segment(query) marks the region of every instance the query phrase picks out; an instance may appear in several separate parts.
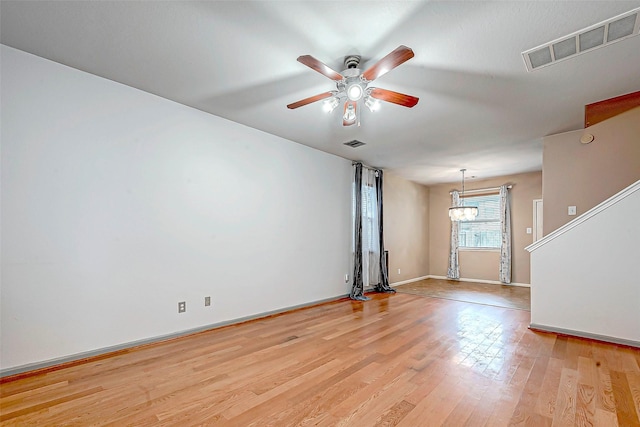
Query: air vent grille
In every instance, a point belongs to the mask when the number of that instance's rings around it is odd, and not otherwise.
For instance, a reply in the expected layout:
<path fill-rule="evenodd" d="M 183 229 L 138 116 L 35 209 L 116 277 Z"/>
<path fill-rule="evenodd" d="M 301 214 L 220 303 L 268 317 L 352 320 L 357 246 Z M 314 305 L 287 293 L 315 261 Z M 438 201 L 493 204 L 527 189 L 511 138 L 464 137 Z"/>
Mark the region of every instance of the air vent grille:
<path fill-rule="evenodd" d="M 615 42 L 640 34 L 640 8 L 638 8 L 573 33 L 540 46 L 533 48 L 522 53 L 523 58 L 528 71 L 532 71 L 584 53 L 593 49 L 603 47 Z"/>
<path fill-rule="evenodd" d="M 352 148 L 356 148 L 361 146 L 366 145 L 365 143 L 357 140 L 351 140 L 353 141 L 346 142 L 343 144 Z"/>
<path fill-rule="evenodd" d="M 583 33 L 579 35 L 579 41 L 580 51 L 585 51 L 601 45 L 604 43 L 604 31 L 605 27 L 602 26 Z"/>

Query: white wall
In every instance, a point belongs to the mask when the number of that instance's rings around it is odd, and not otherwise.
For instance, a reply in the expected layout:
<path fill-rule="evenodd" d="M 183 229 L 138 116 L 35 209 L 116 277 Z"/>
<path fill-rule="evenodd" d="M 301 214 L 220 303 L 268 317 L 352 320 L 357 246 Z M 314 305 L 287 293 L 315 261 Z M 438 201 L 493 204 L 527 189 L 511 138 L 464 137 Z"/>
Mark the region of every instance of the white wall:
<path fill-rule="evenodd" d="M 2 46 L 2 196 L 1 369 L 6 369 L 159 336 L 342 295 L 349 292 L 343 276 L 348 272 L 350 239 L 350 161 L 339 158 L 14 49 Z M 177 314 L 177 301 L 187 301 L 187 313 Z M 204 297 L 211 295 L 214 306 L 204 308 Z"/>
<path fill-rule="evenodd" d="M 533 245 L 540 245 L 531 251 L 531 325 L 548 329 L 561 329 L 575 332 L 584 336 L 598 335 L 616 340 L 631 341 L 640 344 L 640 270 L 638 242 L 640 242 L 640 226 L 637 221 L 629 220 L 628 213 L 640 212 L 640 181 L 634 185 L 639 189 L 611 206 L 572 228 L 571 223 L 565 226 L 568 230 L 564 234 L 550 235 Z"/>

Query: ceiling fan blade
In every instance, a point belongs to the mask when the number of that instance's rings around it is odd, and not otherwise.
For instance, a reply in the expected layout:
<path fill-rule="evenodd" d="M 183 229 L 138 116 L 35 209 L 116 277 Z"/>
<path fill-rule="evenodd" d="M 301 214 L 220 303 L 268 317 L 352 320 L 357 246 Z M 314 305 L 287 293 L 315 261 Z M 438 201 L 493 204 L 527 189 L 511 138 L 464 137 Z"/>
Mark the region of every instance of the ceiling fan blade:
<path fill-rule="evenodd" d="M 410 108 L 414 107 L 418 102 L 419 98 L 404 94 L 384 89 L 378 88 L 372 88 L 370 94 L 371 97 L 377 99 Z"/>
<path fill-rule="evenodd" d="M 408 47 L 401 45 L 364 72 L 362 75 L 367 81 L 372 81 L 383 75 L 410 59 L 414 57 L 414 52 Z"/>
<path fill-rule="evenodd" d="M 325 64 L 310 55 L 305 55 L 297 58 L 297 61 L 307 66 L 321 74 L 335 81 L 340 81 L 344 79 L 344 76 L 329 67 Z"/>
<path fill-rule="evenodd" d="M 357 117 L 357 102 L 348 100 L 344 105 L 343 122 L 343 126 L 350 126 L 356 123 Z"/>
<path fill-rule="evenodd" d="M 328 98 L 334 95 L 334 92 L 330 91 L 328 92 L 327 92 L 312 96 L 293 103 L 287 105 L 287 108 L 291 109 L 295 109 L 306 105 L 323 99 Z"/>

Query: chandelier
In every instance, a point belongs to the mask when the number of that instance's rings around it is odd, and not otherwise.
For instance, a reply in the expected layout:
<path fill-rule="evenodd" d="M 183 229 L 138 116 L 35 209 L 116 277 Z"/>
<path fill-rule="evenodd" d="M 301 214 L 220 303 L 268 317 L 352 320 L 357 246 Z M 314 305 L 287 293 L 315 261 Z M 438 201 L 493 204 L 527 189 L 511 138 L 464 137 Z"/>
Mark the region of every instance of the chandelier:
<path fill-rule="evenodd" d="M 467 169 L 459 169 L 462 174 L 462 192 L 460 196 L 461 204 L 460 206 L 449 207 L 449 216 L 452 221 L 465 221 L 474 220 L 478 213 L 478 207 L 464 207 L 464 174 Z"/>

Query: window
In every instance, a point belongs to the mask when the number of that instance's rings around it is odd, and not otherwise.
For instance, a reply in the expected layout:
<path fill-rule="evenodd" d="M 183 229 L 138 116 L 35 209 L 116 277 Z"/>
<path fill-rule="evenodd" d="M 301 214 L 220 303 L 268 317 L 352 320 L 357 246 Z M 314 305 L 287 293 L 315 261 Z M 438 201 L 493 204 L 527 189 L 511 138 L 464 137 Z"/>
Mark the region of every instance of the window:
<path fill-rule="evenodd" d="M 375 187 L 366 184 L 362 186 L 362 216 L 363 238 L 363 248 L 367 249 L 371 252 L 379 252 L 378 220 L 377 219 L 377 195 Z"/>
<path fill-rule="evenodd" d="M 501 245 L 500 200 L 499 194 L 465 197 L 464 206 L 474 206 L 478 207 L 478 216 L 472 221 L 459 221 L 459 248 L 499 249 Z"/>
<path fill-rule="evenodd" d="M 361 187 L 361 205 L 362 239 L 363 249 L 372 252 L 379 252 L 378 218 L 377 213 L 377 195 L 376 188 L 368 184 L 364 183 Z M 352 186 L 352 212 L 355 216 L 355 186 Z M 352 248 L 356 247 L 355 246 L 352 238 Z"/>

